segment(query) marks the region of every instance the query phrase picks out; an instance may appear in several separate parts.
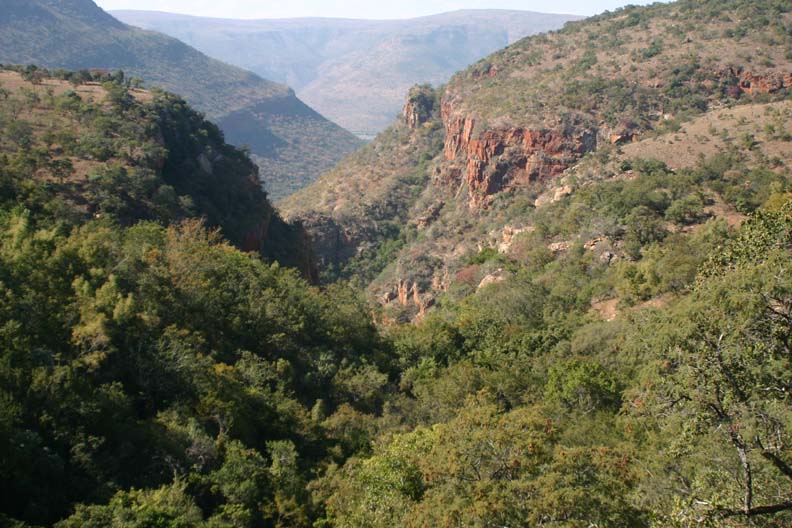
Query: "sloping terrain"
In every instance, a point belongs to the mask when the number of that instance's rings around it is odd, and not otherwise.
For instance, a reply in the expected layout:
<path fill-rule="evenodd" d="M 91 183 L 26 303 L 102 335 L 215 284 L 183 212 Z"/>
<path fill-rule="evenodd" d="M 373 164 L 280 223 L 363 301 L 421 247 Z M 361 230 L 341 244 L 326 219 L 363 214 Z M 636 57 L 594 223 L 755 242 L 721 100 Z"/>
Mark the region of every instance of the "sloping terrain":
<path fill-rule="evenodd" d="M 460 73 L 439 90 L 417 86 L 408 97 L 401 119 L 367 147 L 282 204 L 288 217 L 305 220 L 324 268 L 324 279 L 362 285 L 379 308 L 374 313 L 392 340 L 402 366 L 398 394 L 384 406 L 371 447 L 325 477 L 327 522 L 333 526 L 589 526 L 646 527 L 691 526 L 780 528 L 789 524 L 792 511 L 790 434 L 792 430 L 789 266 L 792 255 L 792 104 L 792 5 L 779 1 L 686 0 L 642 8 L 627 8 L 567 26 L 558 32 L 525 39 Z"/>
<path fill-rule="evenodd" d="M 318 399 L 333 407 L 350 402 L 340 370 L 373 372 L 380 342 L 364 306 L 347 293 L 335 295 L 313 288 L 293 267 L 311 272 L 301 230 L 280 220 L 259 184 L 256 165 L 242 151 L 224 142 L 220 130 L 175 94 L 139 90 L 115 74 L 46 71 L 32 67 L 0 68 L 0 367 L 0 525 L 17 527 L 210 526 L 250 526 L 273 526 L 285 517 L 308 518 L 307 503 L 278 503 L 302 486 L 289 484 L 278 492 L 263 465 L 265 457 L 277 458 L 295 471 L 298 449 L 324 459 L 324 447 L 308 414 Z M 143 506 L 138 500 L 165 498 L 171 505 Z"/>
<path fill-rule="evenodd" d="M 461 72 L 435 94 L 428 88 L 417 88 L 405 106 L 402 119 L 367 148 L 282 204 L 287 215 L 314 227 L 320 257 L 344 277 L 357 275 L 342 270 L 346 258 L 354 270 L 364 262 L 370 280 L 385 264 L 368 267 L 382 250 L 398 255 L 372 285 L 372 294 L 388 305 L 396 303 L 423 312 L 454 284 L 456 274 L 468 266 L 472 254 L 510 242 L 514 235 L 537 229 L 535 218 L 544 217 L 547 203 L 575 200 L 575 190 L 591 183 L 634 176 L 629 159 L 660 160 L 669 171 L 695 170 L 713 159 L 729 158 L 718 171 L 737 180 L 736 170 L 760 168 L 781 176 L 789 169 L 786 97 L 792 84 L 792 67 L 787 49 L 790 16 L 783 7 L 722 2 L 699 4 L 681 2 L 644 8 L 630 8 L 568 25 L 562 31 L 525 39 Z M 703 199 L 722 204 L 708 211 L 757 207 L 760 198 L 738 198 L 737 181 L 714 189 L 699 189 Z M 602 239 L 619 246 L 623 228 L 608 233 L 591 228 L 583 242 Z M 557 249 L 572 245 L 545 232 L 539 244 Z M 766 177 L 751 187 L 766 198 Z M 404 187 L 404 181 L 415 182 L 407 194 L 388 190 Z M 601 219 L 623 227 L 625 218 Z M 421 156 L 403 154 L 407 145 Z M 392 221 L 401 229 L 381 230 Z"/>
<path fill-rule="evenodd" d="M 278 20 L 226 20 L 144 11 L 115 11 L 114 15 L 128 24 L 165 33 L 190 44 L 208 55 L 255 72 L 263 77 L 285 83 L 294 88 L 301 99 L 335 122 L 363 137 L 372 137 L 389 125 L 399 111 L 404 95 L 412 85 L 420 83 L 440 84 L 446 82 L 452 74 L 487 55 L 528 35 L 559 28 L 567 21 L 579 18 L 574 16 L 500 10 L 469 10 L 403 20 L 290 19 Z"/>
<path fill-rule="evenodd" d="M 110 218 L 125 226 L 144 220 L 171 223 L 192 218 L 203 218 L 209 226 L 219 228 L 224 236 L 242 250 L 256 252 L 299 268 L 309 276 L 312 272 L 308 251 L 304 250 L 302 232 L 285 224 L 274 211 L 258 181 L 258 168 L 240 151 L 224 143 L 222 132 L 175 95 L 130 88 L 124 81 L 110 75 L 98 73 L 89 81 L 77 80 L 80 74 L 61 70 L 54 78 L 45 70 L 28 67 L 13 70 L 0 68 L 0 123 L 4 131 L 0 146 L 0 157 L 10 170 L 5 191 L 28 205 L 35 214 L 69 224 L 85 222 L 92 218 Z M 30 172 L 24 179 L 17 173 Z"/>
<path fill-rule="evenodd" d="M 47 68 L 123 70 L 130 76 L 140 77 L 148 83 L 182 95 L 212 120 L 219 123 L 230 141 L 239 146 L 249 143 L 254 153 L 262 159 L 262 177 L 268 190 L 277 198 L 310 181 L 360 145 L 354 136 L 324 118 L 300 101 L 288 87 L 267 81 L 252 73 L 210 58 L 177 40 L 162 34 L 130 27 L 117 20 L 97 7 L 92 0 L 7 0 L 0 14 L 0 64 L 34 64 Z M 292 118 L 301 125 L 292 127 Z"/>

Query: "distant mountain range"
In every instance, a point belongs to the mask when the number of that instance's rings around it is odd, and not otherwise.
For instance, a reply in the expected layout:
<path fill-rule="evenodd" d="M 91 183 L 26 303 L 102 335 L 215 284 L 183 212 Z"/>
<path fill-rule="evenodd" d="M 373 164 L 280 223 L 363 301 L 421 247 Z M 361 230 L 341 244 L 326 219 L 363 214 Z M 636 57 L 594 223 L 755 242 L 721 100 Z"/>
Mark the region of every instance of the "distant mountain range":
<path fill-rule="evenodd" d="M 275 199 L 286 195 L 310 182 L 360 145 L 360 141 L 350 133 L 326 119 L 299 100 L 287 86 L 265 80 L 255 74 L 212 58 L 169 36 L 128 26 L 102 10 L 91 0 L 3 0 L 0 12 L 0 64 L 35 64 L 43 67 L 77 69 L 84 68 L 123 69 L 130 75 L 142 77 L 147 83 L 178 93 L 220 125 L 229 141 L 237 145 L 247 144 L 260 167 L 267 189 Z"/>
<path fill-rule="evenodd" d="M 391 124 L 401 107 L 405 95 L 412 85 L 421 83 L 442 84 L 455 72 L 526 36 L 562 27 L 565 22 L 579 18 L 574 16 L 503 10 L 466 10 L 413 19 L 381 21 L 313 18 L 269 20 L 238 20 L 207 18 L 148 11 L 113 11 L 114 16 L 131 25 L 162 32 L 179 39 L 213 57 L 250 70 L 266 78 L 293 86 L 299 97 L 328 118 L 362 137 L 373 136 Z"/>

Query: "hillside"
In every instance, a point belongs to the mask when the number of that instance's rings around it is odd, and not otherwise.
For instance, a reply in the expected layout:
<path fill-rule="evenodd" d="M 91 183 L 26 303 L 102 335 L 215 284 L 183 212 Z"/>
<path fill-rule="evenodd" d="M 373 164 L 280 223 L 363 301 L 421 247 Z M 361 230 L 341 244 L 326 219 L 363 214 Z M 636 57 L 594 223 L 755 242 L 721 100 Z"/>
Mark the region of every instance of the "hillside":
<path fill-rule="evenodd" d="M 6 169 L 5 199 L 25 204 L 35 219 L 78 225 L 94 218 L 112 219 L 125 227 L 144 220 L 171 224 L 188 219 L 204 219 L 209 226 L 219 228 L 224 236 L 242 250 L 256 252 L 312 273 L 309 254 L 303 247 L 302 233 L 282 222 L 259 185 L 257 167 L 240 151 L 226 144 L 219 129 L 185 104 L 184 100 L 166 92 L 150 92 L 130 87 L 118 76 L 97 73 L 92 80 L 77 80 L 80 74 L 61 70 L 56 76 L 34 67 L 0 70 L 0 120 L 4 133 L 0 142 L 0 156 Z"/>
<path fill-rule="evenodd" d="M 624 9 L 568 25 L 561 31 L 524 39 L 455 75 L 443 88 L 415 87 L 409 96 L 400 119 L 376 140 L 281 205 L 288 218 L 301 219 L 312 235 L 325 280 L 364 286 L 401 363 L 400 394 L 384 410 L 371 448 L 328 476 L 327 518 L 332 526 L 645 526 L 782 527 L 791 522 L 792 408 L 789 397 L 789 279 L 792 178 L 792 54 L 792 7 L 777 1 L 682 0 L 674 3 Z"/>
<path fill-rule="evenodd" d="M 380 341 L 362 304 L 346 292 L 322 292 L 310 286 L 291 265 L 311 271 L 301 229 L 283 223 L 260 188 L 255 164 L 240 150 L 223 142 L 221 131 L 174 94 L 136 89 L 117 75 L 94 73 L 89 80 L 80 72 L 0 68 L 0 367 L 0 525 L 18 527 L 203 526 L 203 507 L 213 526 L 266 526 L 285 516 L 306 517 L 310 511 L 299 487 L 298 451 L 320 461 L 331 447 L 308 417 L 318 399 L 330 410 L 356 400 L 355 375 L 378 372 Z M 277 484 L 264 458 L 279 458 L 282 476 L 298 480 Z"/>
<path fill-rule="evenodd" d="M 302 217 L 315 231 L 320 258 L 345 277 L 363 264 L 370 279 L 384 269 L 381 264 L 370 268 L 371 258 L 353 258 L 344 273 L 345 257 L 396 251 L 397 258 L 372 285 L 372 294 L 383 299 L 401 299 L 409 309 L 423 311 L 454 284 L 456 275 L 476 252 L 510 241 L 514 234 L 535 230 L 534 219 L 546 215 L 544 205 L 561 200 L 593 182 L 633 177 L 627 158 L 659 159 L 675 170 L 694 169 L 713 157 L 729 155 L 736 167 L 764 167 L 783 175 L 788 167 L 784 122 L 787 90 L 792 83 L 792 66 L 786 49 L 788 13 L 770 16 L 776 6 L 711 2 L 701 6 L 680 2 L 670 5 L 632 8 L 571 24 L 560 31 L 522 40 L 457 74 L 442 89 L 417 88 L 405 106 L 402 119 L 368 147 L 323 176 L 314 186 L 282 203 L 288 217 Z M 621 237 L 591 229 L 582 235 L 619 245 Z M 702 196 L 738 206 L 720 190 L 701 189 Z M 327 237 L 324 229 L 328 223 L 345 236 Z M 544 247 L 569 242 L 545 235 Z M 407 193 L 388 192 L 384 189 L 404 188 L 407 181 L 414 182 Z M 392 224 L 402 226 L 389 231 L 372 227 Z M 601 221 L 623 225 L 624 218 L 608 218 Z M 406 148 L 421 155 L 404 156 Z M 766 105 L 741 110 L 745 104 Z"/>
<path fill-rule="evenodd" d="M 123 70 L 129 75 L 145 79 L 147 83 L 180 94 L 220 125 L 229 140 L 236 145 L 250 144 L 252 151 L 261 161 L 263 182 L 275 198 L 281 197 L 311 181 L 360 145 L 359 141 L 346 131 L 325 119 L 300 101 L 288 87 L 265 80 L 252 73 L 208 57 L 173 38 L 157 33 L 129 27 L 98 8 L 92 0 L 7 0 L 0 15 L 0 64 L 34 64 L 47 68 Z"/>
<path fill-rule="evenodd" d="M 184 41 L 210 56 L 255 72 L 265 78 L 288 84 L 294 88 L 301 99 L 335 122 L 363 137 L 372 137 L 387 127 L 398 113 L 405 93 L 413 84 L 428 83 L 438 85 L 447 81 L 453 73 L 526 36 L 561 27 L 566 22 L 580 17 L 519 11 L 491 10 L 468 10 L 404 20 L 294 19 L 272 20 L 234 20 L 205 18 L 157 12 L 133 11 L 115 11 L 114 16 L 131 25 L 162 32 Z"/>

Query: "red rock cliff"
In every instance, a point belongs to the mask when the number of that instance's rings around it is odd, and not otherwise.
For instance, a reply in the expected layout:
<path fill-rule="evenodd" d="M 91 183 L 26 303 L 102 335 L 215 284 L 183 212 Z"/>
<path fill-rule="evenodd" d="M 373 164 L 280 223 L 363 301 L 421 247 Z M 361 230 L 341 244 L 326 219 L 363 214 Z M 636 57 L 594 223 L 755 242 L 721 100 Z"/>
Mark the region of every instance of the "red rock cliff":
<path fill-rule="evenodd" d="M 410 91 L 406 102 L 402 112 L 402 120 L 406 125 L 412 129 L 416 129 L 431 118 L 435 109 L 436 98 L 436 94 L 434 89 L 427 85 L 421 85 L 413 87 Z"/>
<path fill-rule="evenodd" d="M 532 129 L 520 127 L 486 130 L 475 134 L 476 123 L 474 118 L 457 115 L 450 100 L 444 99 L 442 103 L 442 116 L 446 131 L 445 156 L 450 165 L 446 169 L 446 183 L 467 183 L 470 208 L 486 207 L 493 195 L 502 190 L 536 181 L 543 181 L 557 176 L 587 153 L 597 148 L 597 132 L 583 127 L 564 130 L 552 129 Z"/>
<path fill-rule="evenodd" d="M 727 70 L 717 72 L 719 77 L 731 79 L 736 83 L 736 87 L 740 92 L 751 95 L 766 94 L 774 94 L 779 92 L 784 89 L 788 89 L 792 88 L 792 73 L 772 72 L 763 74 L 759 74 L 739 68 L 730 68 Z"/>

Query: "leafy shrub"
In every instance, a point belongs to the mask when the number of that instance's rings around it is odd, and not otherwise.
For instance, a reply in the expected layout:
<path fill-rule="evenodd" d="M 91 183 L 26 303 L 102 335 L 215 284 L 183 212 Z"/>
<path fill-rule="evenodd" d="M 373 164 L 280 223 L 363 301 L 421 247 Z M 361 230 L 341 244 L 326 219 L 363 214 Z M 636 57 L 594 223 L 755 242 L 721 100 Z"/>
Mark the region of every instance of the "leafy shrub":
<path fill-rule="evenodd" d="M 601 409 L 615 410 L 621 406 L 620 389 L 616 380 L 599 365 L 582 361 L 574 360 L 554 365 L 550 370 L 545 388 L 545 398 L 550 401 L 561 403 L 569 408 L 585 412 Z"/>

